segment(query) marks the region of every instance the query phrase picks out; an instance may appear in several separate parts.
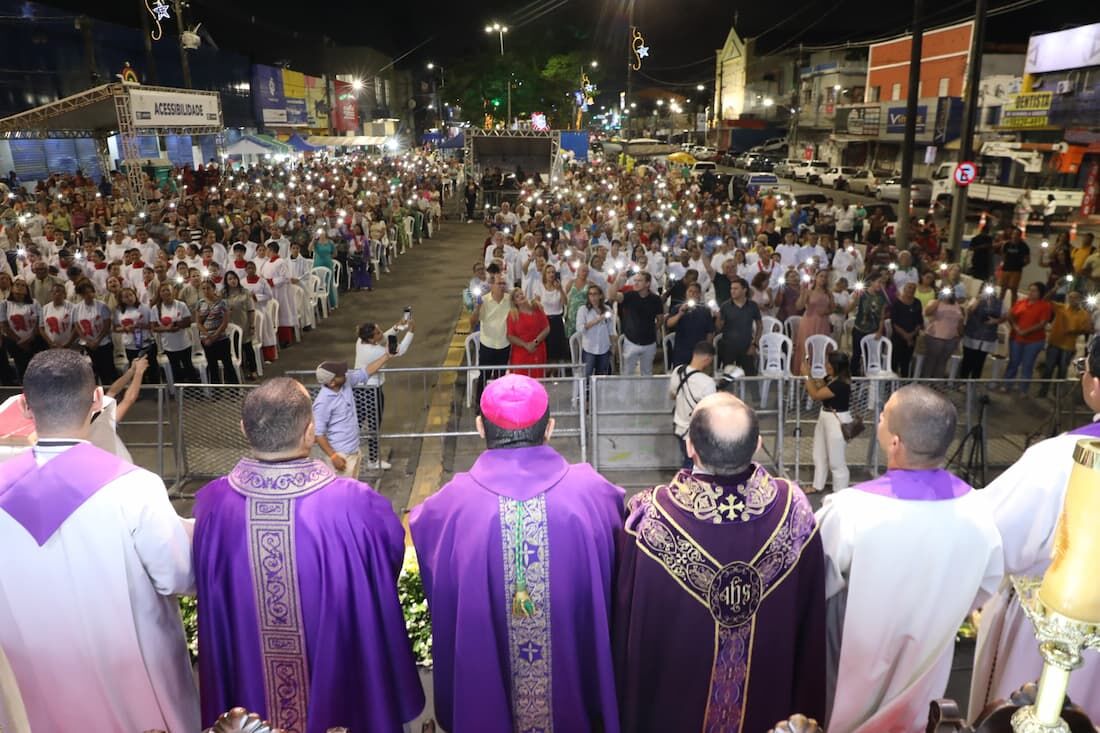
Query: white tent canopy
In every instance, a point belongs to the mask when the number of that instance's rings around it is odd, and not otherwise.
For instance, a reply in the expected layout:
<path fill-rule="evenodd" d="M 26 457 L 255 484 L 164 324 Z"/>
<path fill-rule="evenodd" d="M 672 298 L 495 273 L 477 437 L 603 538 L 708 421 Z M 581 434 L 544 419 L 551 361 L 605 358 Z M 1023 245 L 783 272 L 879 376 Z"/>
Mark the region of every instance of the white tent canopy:
<path fill-rule="evenodd" d="M 272 150 L 246 138 L 242 138 L 235 143 L 226 148 L 225 153 L 230 156 L 239 155 L 261 155 L 270 154 Z"/>
<path fill-rule="evenodd" d="M 310 136 L 307 141 L 310 145 L 331 147 L 348 146 L 381 146 L 385 144 L 388 139 L 384 136 Z"/>

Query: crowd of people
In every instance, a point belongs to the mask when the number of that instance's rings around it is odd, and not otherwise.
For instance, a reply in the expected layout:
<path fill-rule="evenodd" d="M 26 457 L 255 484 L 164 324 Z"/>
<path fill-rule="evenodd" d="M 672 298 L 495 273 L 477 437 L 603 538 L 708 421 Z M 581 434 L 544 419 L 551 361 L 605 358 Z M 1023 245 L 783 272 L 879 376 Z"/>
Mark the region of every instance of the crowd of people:
<path fill-rule="evenodd" d="M 379 271 L 386 271 L 400 239 L 407 236 L 406 219 L 413 218 L 415 239 L 427 235 L 440 218 L 443 186 L 455 178 L 446 164 L 423 155 L 382 158 L 317 156 L 243 165 L 230 162 L 176 170 L 159 185 L 147 176 L 143 193 L 147 206 L 135 208 L 125 177 L 117 173 L 97 183 L 81 173 L 54 175 L 25 187 L 12 172 L 0 185 L 0 329 L 5 347 L 0 351 L 0 383 L 19 385 L 30 359 L 42 349 L 79 349 L 91 357 L 99 383 L 109 386 L 138 355 L 165 355 L 172 378 L 181 382 L 235 383 L 256 378 L 262 358 L 267 363 L 313 328 L 319 315 L 337 306 L 340 290 L 370 290 Z M 206 356 L 206 374 L 201 378 L 194 361 L 195 354 Z M 146 381 L 158 381 L 160 369 L 148 369 Z"/>
<path fill-rule="evenodd" d="M 978 492 L 943 468 L 958 420 L 951 400 L 915 383 L 894 390 L 872 430 L 888 470 L 852 487 L 842 451 L 852 429 L 851 379 L 865 370 L 858 345 L 864 336 L 890 337 L 899 375 L 920 355 L 929 374 L 942 376 L 959 346 L 966 375 L 980 377 L 1006 317 L 1021 378 L 1045 342 L 1055 372 L 1066 367 L 1092 322 L 1086 294 L 1034 284 L 1008 308 L 985 278 L 971 296 L 951 252 L 921 246 L 897 252 L 887 228 L 841 229 L 835 212 L 814 212 L 767 193 L 731 202 L 671 170 L 577 165 L 489 213 L 487 238 L 465 295 L 480 342 L 477 428 L 487 450 L 408 514 L 431 619 L 435 718 L 447 732 L 766 730 L 796 714 L 809 715 L 834 733 L 924 730 L 930 701 L 945 694 L 958 624 L 984 604 L 969 717 L 1039 676 L 1042 663 L 1005 576 L 1043 573 L 1050 555 L 1076 439 L 1100 436 L 1094 424 L 1039 444 L 991 486 Z M 352 389 L 369 390 L 380 418 L 385 364 L 408 348 L 416 328 L 410 312 L 385 332 L 376 322 L 359 326 L 355 364 L 325 360 L 316 369 L 317 397 L 293 379 L 272 378 L 248 392 L 240 411 L 250 455 L 197 494 L 192 519 L 177 516 L 158 477 L 88 443 L 101 403 L 114 310 L 146 315 L 174 371 L 188 368 L 175 341 L 194 312 L 206 340 L 225 333 L 235 298 L 256 304 L 274 263 L 309 256 L 379 267 L 389 228 L 412 210 L 431 219 L 446 170 L 414 157 L 200 171 L 219 179 L 171 182 L 134 226 L 135 248 L 122 238 L 122 273 L 146 286 L 107 289 L 120 219 L 104 219 L 101 244 L 95 218 L 56 238 L 80 240 L 82 257 L 52 251 L 31 235 L 23 198 L 41 197 L 48 218 L 57 196 L 76 198 L 59 179 L 38 194 L 14 193 L 4 225 L 17 271 L 34 254 L 28 276 L 13 277 L 6 318 L 91 320 L 91 329 L 64 326 L 39 335 L 54 346 L 12 353 L 38 443 L 0 467 L 0 726 L 16 733 L 64 729 L 198 731 L 238 705 L 289 731 L 320 733 L 331 728 L 393 733 L 418 716 L 424 703 L 396 588 L 407 536 L 388 499 L 357 480 L 363 415 Z M 664 483 L 630 497 L 586 464 L 571 464 L 549 444 L 555 421 L 540 375 L 579 354 L 586 374 L 608 374 L 618 349 L 624 373 L 649 374 L 668 333 L 668 384 L 684 466 Z M 759 365 L 767 317 L 788 332 L 787 367 L 822 407 L 815 434 L 813 487 L 802 488 L 754 461 L 761 444 L 759 416 L 750 405 L 715 387 L 713 366 L 753 375 Z M 199 687 L 190 669 L 174 597 L 197 592 L 199 613 Z M 1100 346 L 1092 340 L 1079 368 L 1084 402 L 1100 412 Z M 173 283 L 154 266 L 201 241 L 197 279 Z M 1099 666 L 1094 659 L 1073 677 L 1071 695 L 1096 719 Z M 138 382 L 152 352 L 144 328 L 120 332 Z M 815 372 L 811 337 L 832 334 L 838 343 Z M 815 514 L 807 497 L 831 476 L 833 492 Z M 220 266 L 210 252 L 227 243 L 243 256 Z M 274 338 L 293 339 L 298 322 L 283 324 L 281 311 Z"/>
<path fill-rule="evenodd" d="M 737 201 L 676 169 L 642 166 L 629 170 L 607 163 L 566 168 L 559 178 L 541 183 L 531 179 L 511 200 L 488 212 L 484 256 L 476 262 L 466 297 L 478 323 L 487 296 L 507 307 L 521 290 L 526 318 L 504 317 L 505 308 L 482 330 L 481 363 L 496 366 L 528 359 L 543 322 L 549 327 L 537 356 L 553 363 L 582 360 L 587 375 L 611 373 L 621 356 L 621 373 L 651 375 L 657 349 L 667 336 L 670 368 L 689 363 L 695 343 L 705 339 L 717 344 L 717 366 L 753 376 L 759 369 L 761 336 L 774 330 L 789 337 L 788 372 L 797 377 L 808 357 L 807 338 L 828 334 L 848 353 L 852 376 L 863 376 L 863 339 L 872 335 L 889 341 L 890 356 L 880 367 L 902 376 L 930 378 L 990 376 L 986 356 L 1006 350 L 1001 389 L 1028 394 L 1040 352 L 1047 349 L 1041 376 L 1064 378 L 1068 357 L 1093 330 L 1094 298 L 1070 297 L 1070 293 L 1091 294 L 1100 284 L 1099 254 L 1093 253 L 1092 234 L 1082 235 L 1072 249 L 1067 235 L 1042 246 L 1041 265 L 1051 270 L 1048 282 L 1020 283 L 1032 249 L 1012 221 L 997 230 L 985 222 L 966 250 L 966 270 L 958 252 L 948 251 L 932 218 L 913 220 L 908 248 L 898 248 L 894 228 L 879 210 L 842 200 L 819 205 L 766 191 L 745 191 Z M 569 351 L 573 334 L 579 334 L 579 350 Z"/>

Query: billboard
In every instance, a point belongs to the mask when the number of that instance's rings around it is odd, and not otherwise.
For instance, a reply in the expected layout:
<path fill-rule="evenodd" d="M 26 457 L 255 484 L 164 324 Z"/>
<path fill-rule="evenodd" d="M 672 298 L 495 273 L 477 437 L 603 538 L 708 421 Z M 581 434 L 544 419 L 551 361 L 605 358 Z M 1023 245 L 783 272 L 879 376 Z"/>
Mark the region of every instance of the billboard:
<path fill-rule="evenodd" d="M 327 85 L 323 77 L 304 76 L 307 121 L 310 128 L 328 129 L 330 108 L 328 100 Z"/>
<path fill-rule="evenodd" d="M 1037 74 L 1055 71 L 1100 66 L 1100 22 L 1066 30 L 1032 36 L 1029 41 L 1025 65 L 1025 74 Z"/>
<path fill-rule="evenodd" d="M 900 107 L 889 107 L 887 110 L 886 133 L 891 134 L 904 134 L 905 130 L 907 114 L 907 109 L 904 105 Z M 917 107 L 916 130 L 916 134 L 924 134 L 925 128 L 927 117 L 927 105 L 920 105 Z"/>
<path fill-rule="evenodd" d="M 131 113 L 135 127 L 174 127 L 221 126 L 221 116 L 219 99 L 216 94 L 202 94 L 183 91 L 156 91 L 143 89 L 136 87 L 128 87 L 130 97 Z"/>
<path fill-rule="evenodd" d="M 359 132 L 358 101 L 357 95 L 351 83 L 334 80 L 334 88 L 333 129 L 339 132 Z"/>
<path fill-rule="evenodd" d="M 287 126 L 306 126 L 308 123 L 305 78 L 304 74 L 286 69 L 282 69 L 282 74 L 287 122 Z"/>
<path fill-rule="evenodd" d="M 1037 92 L 1035 93 L 1020 93 L 1013 96 L 1008 104 L 1003 107 L 1000 127 L 1012 129 L 1028 129 L 1045 128 L 1049 126 L 1049 116 L 1054 94 L 1050 92 Z"/>
<path fill-rule="evenodd" d="M 881 107 L 876 104 L 837 107 L 834 119 L 834 132 L 843 135 L 872 137 L 879 135 L 881 120 Z"/>
<path fill-rule="evenodd" d="M 253 65 L 251 91 L 254 102 L 257 121 L 264 125 L 284 125 L 288 123 L 283 77 L 283 69 L 264 65 Z"/>

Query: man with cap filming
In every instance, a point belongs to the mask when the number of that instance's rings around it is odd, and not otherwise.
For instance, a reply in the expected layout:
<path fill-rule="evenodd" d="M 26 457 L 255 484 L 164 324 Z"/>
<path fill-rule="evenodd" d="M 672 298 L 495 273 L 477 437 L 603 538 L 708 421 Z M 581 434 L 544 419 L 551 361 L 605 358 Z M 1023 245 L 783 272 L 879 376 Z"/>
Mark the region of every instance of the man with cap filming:
<path fill-rule="evenodd" d="M 359 439 L 359 425 L 355 406 L 354 387 L 366 385 L 371 373 L 364 369 L 348 369 L 347 362 L 325 361 L 316 368 L 316 378 L 321 387 L 313 403 L 316 445 L 324 460 L 341 476 L 357 478 L 362 457 Z M 388 353 L 371 364 L 378 370 L 389 357 Z"/>
<path fill-rule="evenodd" d="M 477 427 L 489 446 L 467 473 L 460 473 L 410 514 L 410 525 L 432 618 L 436 715 L 443 730 L 489 733 L 536 730 L 582 733 L 619 730 L 611 657 L 610 626 L 612 581 L 616 558 L 616 539 L 622 524 L 623 490 L 607 482 L 588 464 L 571 465 L 547 443 L 554 429 L 545 388 L 530 377 L 512 374 L 490 382 L 482 393 Z"/>

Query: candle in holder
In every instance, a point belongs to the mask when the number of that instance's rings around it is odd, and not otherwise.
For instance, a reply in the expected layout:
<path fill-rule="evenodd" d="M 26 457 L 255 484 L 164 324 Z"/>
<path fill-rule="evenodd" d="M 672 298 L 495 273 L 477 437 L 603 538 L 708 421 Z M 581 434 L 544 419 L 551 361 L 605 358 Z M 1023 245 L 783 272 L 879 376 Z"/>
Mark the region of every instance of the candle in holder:
<path fill-rule="evenodd" d="M 1100 534 L 1096 530 L 1100 517 L 1100 440 L 1084 439 L 1077 443 L 1074 452 L 1074 464 L 1069 478 L 1065 500 L 1057 527 L 1052 561 L 1040 585 L 1039 596 L 1046 607 L 1071 620 L 1087 624 L 1100 624 L 1100 583 L 1096 583 L 1096 572 L 1100 565 Z"/>

